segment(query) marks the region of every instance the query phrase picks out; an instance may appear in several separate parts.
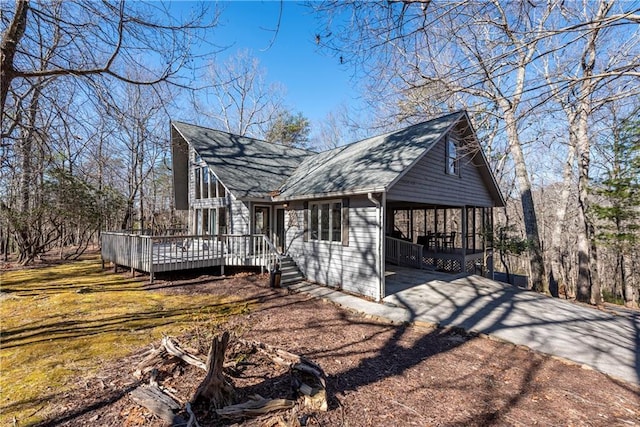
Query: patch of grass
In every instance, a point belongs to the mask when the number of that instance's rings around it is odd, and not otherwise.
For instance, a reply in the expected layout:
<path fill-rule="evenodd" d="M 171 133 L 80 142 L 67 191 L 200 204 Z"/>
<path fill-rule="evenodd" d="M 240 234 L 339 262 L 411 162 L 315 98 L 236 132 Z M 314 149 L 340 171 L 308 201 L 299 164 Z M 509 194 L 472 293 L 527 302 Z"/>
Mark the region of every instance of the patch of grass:
<path fill-rule="evenodd" d="M 96 259 L 42 268 L 3 272 L 0 281 L 0 425 L 10 425 L 14 417 L 23 425 L 40 421 L 46 414 L 46 409 L 40 410 L 50 401 L 76 384 L 77 379 L 94 375 L 104 363 L 124 357 L 135 349 L 158 340 L 164 335 L 178 335 L 194 328 L 212 329 L 232 315 L 242 313 L 248 308 L 246 303 L 214 295 L 172 295 L 144 290 L 142 282 L 100 270 L 100 262 Z"/>
<path fill-rule="evenodd" d="M 625 303 L 624 298 L 623 298 L 619 295 L 615 294 L 612 292 L 605 290 L 602 291 L 603 299 L 604 301 L 610 303 L 620 305 L 624 305 Z"/>

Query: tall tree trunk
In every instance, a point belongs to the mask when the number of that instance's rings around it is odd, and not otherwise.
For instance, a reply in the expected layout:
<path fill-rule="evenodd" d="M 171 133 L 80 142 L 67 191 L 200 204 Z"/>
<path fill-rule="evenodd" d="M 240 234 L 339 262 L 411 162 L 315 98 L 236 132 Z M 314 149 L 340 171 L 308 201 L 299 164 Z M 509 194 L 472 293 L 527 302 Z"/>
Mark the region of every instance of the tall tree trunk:
<path fill-rule="evenodd" d="M 15 73 L 14 60 L 18 45 L 25 32 L 27 23 L 27 14 L 29 6 L 27 0 L 18 0 L 15 5 L 15 12 L 12 20 L 10 24 L 3 33 L 0 48 L 0 118 L 4 119 L 4 113 L 7 96 Z"/>
<path fill-rule="evenodd" d="M 555 297 L 559 297 L 559 289 L 562 285 L 567 286 L 563 265 L 563 257 L 562 253 L 564 244 L 563 238 L 566 221 L 566 215 L 569 199 L 573 185 L 573 167 L 576 152 L 575 139 L 570 136 L 570 140 L 568 148 L 567 156 L 563 170 L 563 181 L 561 195 L 556 206 L 556 220 L 552 236 L 552 245 L 550 282 L 549 284 L 551 294 Z"/>
<path fill-rule="evenodd" d="M 36 126 L 41 87 L 36 83 L 29 105 L 28 114 L 28 126 L 22 131 L 18 146 L 20 161 L 19 189 L 18 198 L 18 213 L 14 220 L 13 226 L 20 253 L 19 258 L 20 263 L 28 264 L 36 257 L 37 237 L 41 230 L 39 218 L 34 218 L 32 214 L 32 205 L 37 202 L 32 200 L 34 185 L 33 161 L 35 157 L 34 148 L 34 141 L 37 136 Z"/>
<path fill-rule="evenodd" d="M 578 127 L 577 136 L 579 163 L 578 196 L 578 231 L 577 240 L 578 262 L 577 293 L 576 297 L 579 301 L 589 303 L 591 299 L 591 258 L 590 229 L 588 221 L 588 198 L 590 151 L 590 146 L 587 131 L 587 115 L 582 111 L 577 122 Z"/>
<path fill-rule="evenodd" d="M 532 289 L 538 292 L 549 293 L 549 290 L 542 253 L 535 207 L 533 199 L 531 186 L 524 156 L 519 138 L 516 119 L 512 111 L 505 111 L 504 117 L 510 150 L 514 161 L 523 214 L 526 235 L 529 243 L 529 264 L 531 277 Z"/>
<path fill-rule="evenodd" d="M 592 226 L 589 221 L 589 183 L 590 147 L 588 118 L 592 111 L 591 99 L 596 88 L 597 79 L 592 79 L 597 55 L 597 42 L 599 34 L 603 27 L 602 20 L 613 6 L 613 2 L 601 0 L 596 15 L 583 52 L 581 64 L 582 76 L 578 89 L 576 131 L 579 174 L 578 187 L 578 219 L 579 223 L 578 232 L 578 263 L 577 300 L 584 302 L 601 302 L 599 283 L 593 280 L 592 274 L 598 274 L 594 269 L 592 273 L 591 252 Z M 591 285 L 597 288 L 592 290 Z"/>

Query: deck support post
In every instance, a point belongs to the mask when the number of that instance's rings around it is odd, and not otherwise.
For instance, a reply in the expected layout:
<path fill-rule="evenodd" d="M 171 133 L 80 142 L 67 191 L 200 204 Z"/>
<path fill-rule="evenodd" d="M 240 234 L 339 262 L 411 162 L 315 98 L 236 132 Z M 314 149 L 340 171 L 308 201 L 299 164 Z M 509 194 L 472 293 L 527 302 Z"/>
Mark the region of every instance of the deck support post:
<path fill-rule="evenodd" d="M 221 267 L 221 276 L 224 276 L 225 274 L 224 268 L 224 264 L 222 264 Z"/>

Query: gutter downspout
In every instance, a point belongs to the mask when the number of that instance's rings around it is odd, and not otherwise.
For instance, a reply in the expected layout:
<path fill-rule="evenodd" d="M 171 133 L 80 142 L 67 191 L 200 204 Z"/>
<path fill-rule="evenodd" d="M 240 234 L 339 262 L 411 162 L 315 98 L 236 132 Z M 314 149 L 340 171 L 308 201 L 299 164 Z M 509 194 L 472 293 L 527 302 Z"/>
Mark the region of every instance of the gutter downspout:
<path fill-rule="evenodd" d="M 384 214 L 383 210 L 386 203 L 386 194 L 383 190 L 382 195 L 382 203 L 375 198 L 370 191 L 367 195 L 368 199 L 375 205 L 378 210 L 380 228 L 376 234 L 376 245 L 379 256 L 379 282 L 378 293 L 376 301 L 380 302 L 384 295 L 385 290 L 384 269 L 385 265 L 384 244 L 383 237 L 384 239 Z"/>

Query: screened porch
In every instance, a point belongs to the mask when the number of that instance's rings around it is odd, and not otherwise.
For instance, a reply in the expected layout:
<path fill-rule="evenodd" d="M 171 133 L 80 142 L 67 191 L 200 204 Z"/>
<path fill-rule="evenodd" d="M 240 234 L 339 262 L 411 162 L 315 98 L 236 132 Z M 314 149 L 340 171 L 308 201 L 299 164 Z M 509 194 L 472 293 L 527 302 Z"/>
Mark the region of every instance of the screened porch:
<path fill-rule="evenodd" d="M 460 207 L 423 205 L 403 203 L 391 203 L 387 205 L 386 254 L 386 261 L 395 264 L 455 273 L 464 272 L 478 274 L 485 274 L 493 269 L 491 240 L 492 220 L 492 208 L 471 206 Z"/>

